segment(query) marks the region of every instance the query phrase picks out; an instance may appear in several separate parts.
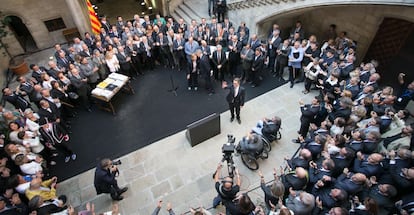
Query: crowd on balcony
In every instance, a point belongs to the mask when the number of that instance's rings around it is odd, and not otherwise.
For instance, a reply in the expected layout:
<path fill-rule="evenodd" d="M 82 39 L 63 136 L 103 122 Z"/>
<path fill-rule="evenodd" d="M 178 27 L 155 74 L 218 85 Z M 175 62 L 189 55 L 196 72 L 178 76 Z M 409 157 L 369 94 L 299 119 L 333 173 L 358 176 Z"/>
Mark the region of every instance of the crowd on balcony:
<path fill-rule="evenodd" d="M 385 214 L 398 213 L 407 214 L 413 212 L 413 189 L 414 181 L 412 127 L 408 122 L 411 113 L 405 109 L 414 96 L 414 82 L 405 79 L 402 73 L 396 77 L 401 85 L 400 91 L 377 85 L 380 77 L 376 70 L 376 61 L 368 62 L 357 65 L 357 44 L 343 32 L 336 36 L 335 24 L 331 26 L 324 39 L 319 41 L 314 34 L 305 39 L 306 33 L 301 23 L 297 21 L 288 38 L 280 38 L 280 27 L 275 23 L 264 42 L 255 34 L 250 34 L 249 29 L 243 21 L 237 26 L 226 17 L 220 23 L 214 16 L 208 21 L 204 17 L 198 22 L 194 20 L 187 24 L 180 18 L 177 23 L 173 18 L 157 16 L 152 20 L 147 16 L 135 15 L 131 21 L 124 21 L 120 15 L 112 25 L 104 16 L 100 34 L 85 33 L 83 38 L 75 38 L 67 49 L 56 44 L 54 58 L 49 61 L 47 68 L 33 63 L 31 77 L 17 77 L 19 84 L 16 89 L 6 88 L 2 89 L 4 100 L 12 105 L 14 109 L 0 108 L 1 116 L 0 161 L 1 179 L 0 214 L 28 214 L 34 210 L 39 214 L 46 214 L 65 209 L 66 196 L 56 196 L 57 178 L 49 175 L 48 170 L 56 165 L 56 158 L 62 157 L 66 163 L 76 159 L 76 154 L 69 148 L 71 121 L 81 110 L 91 111 L 91 90 L 110 73 L 117 72 L 135 78 L 158 67 L 164 67 L 188 74 L 189 90 L 198 90 L 198 75 L 205 79 L 207 93 L 214 93 L 214 85 L 208 84 L 213 80 L 224 81 L 228 78 L 239 77 L 245 85 L 248 81 L 252 87 L 260 86 L 263 71 L 268 71 L 281 80 L 288 72 L 291 88 L 297 82 L 304 82 L 304 95 L 315 89 L 320 94 L 309 104 L 300 103 L 301 115 L 298 138 L 293 141 L 302 147 L 298 156 L 288 162 L 290 171 L 281 173 L 275 172 L 275 183 L 267 187 L 262 179 L 262 187 L 265 192 L 266 208 L 254 207 L 247 194 L 243 194 L 229 204 L 233 214 L 262 214 L 266 211 L 280 210 L 280 214 L 349 214 Z M 199 64 L 203 56 L 207 56 L 210 68 L 200 68 Z"/>

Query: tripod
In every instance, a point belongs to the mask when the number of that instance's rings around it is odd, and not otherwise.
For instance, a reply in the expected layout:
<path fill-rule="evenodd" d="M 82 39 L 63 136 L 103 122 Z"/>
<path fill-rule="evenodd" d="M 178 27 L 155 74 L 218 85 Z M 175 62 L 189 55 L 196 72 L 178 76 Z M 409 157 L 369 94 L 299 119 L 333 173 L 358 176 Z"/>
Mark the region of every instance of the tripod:
<path fill-rule="evenodd" d="M 179 87 L 177 86 L 179 85 L 175 86 L 173 76 L 171 73 L 170 76 L 171 89 L 168 90 L 168 92 L 172 92 L 176 97 L 177 95 L 177 90 Z"/>

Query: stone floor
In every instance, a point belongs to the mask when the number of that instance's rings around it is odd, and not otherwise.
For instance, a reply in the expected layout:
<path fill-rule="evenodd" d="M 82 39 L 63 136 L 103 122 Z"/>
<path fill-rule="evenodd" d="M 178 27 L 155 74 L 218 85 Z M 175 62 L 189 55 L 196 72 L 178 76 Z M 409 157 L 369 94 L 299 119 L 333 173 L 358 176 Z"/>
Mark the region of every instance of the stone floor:
<path fill-rule="evenodd" d="M 239 140 L 263 117 L 270 117 L 276 115 L 282 117 L 282 139 L 272 144 L 272 150 L 267 160 L 259 160 L 260 169 L 264 174 L 267 181 L 271 180 L 273 168 L 284 165 L 283 158 L 294 153 L 298 145 L 291 143 L 291 139 L 296 137 L 296 131 L 299 126 L 299 109 L 298 100 L 304 96 L 299 92 L 303 89 L 299 84 L 292 89 L 287 84 L 245 103 L 242 112 L 242 125 L 229 122 L 230 115 L 228 111 L 221 114 L 221 134 L 214 137 L 192 148 L 185 137 L 185 131 L 180 132 L 120 158 L 123 163 L 120 168 L 119 184 L 130 188 L 125 194 L 125 199 L 119 202 L 122 214 L 150 214 L 159 199 L 163 199 L 164 203 L 171 202 L 176 212 L 181 213 L 188 211 L 189 207 L 198 207 L 202 205 L 207 208 L 211 207 L 212 198 L 216 195 L 212 174 L 215 170 L 222 157 L 221 146 L 227 142 L 227 134 L 233 134 Z M 59 184 L 59 192 L 68 195 L 70 204 L 82 208 L 86 202 L 93 202 L 99 212 L 110 209 L 111 201 L 109 195 L 96 196 L 93 184 L 93 178 L 94 168 Z M 257 173 L 246 168 L 242 163 L 240 157 L 234 157 L 235 162 L 242 176 L 242 192 L 247 191 L 259 185 L 259 178 Z M 263 196 L 261 190 L 256 190 L 249 195 L 255 199 Z M 312 96 L 308 95 L 302 99 L 309 101 Z M 222 175 L 226 175 L 227 171 L 223 171 Z M 260 199 L 254 202 L 260 203 Z M 160 214 L 166 214 L 165 210 Z"/>

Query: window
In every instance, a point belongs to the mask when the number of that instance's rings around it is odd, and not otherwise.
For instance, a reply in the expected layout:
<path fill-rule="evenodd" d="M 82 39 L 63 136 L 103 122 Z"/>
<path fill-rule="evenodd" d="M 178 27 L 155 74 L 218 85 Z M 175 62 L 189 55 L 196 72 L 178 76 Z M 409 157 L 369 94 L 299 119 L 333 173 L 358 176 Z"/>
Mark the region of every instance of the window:
<path fill-rule="evenodd" d="M 62 18 L 60 18 L 62 17 L 50 20 L 44 21 L 45 24 L 49 32 L 56 31 L 61 29 L 65 29 L 66 27 L 66 26 Z"/>

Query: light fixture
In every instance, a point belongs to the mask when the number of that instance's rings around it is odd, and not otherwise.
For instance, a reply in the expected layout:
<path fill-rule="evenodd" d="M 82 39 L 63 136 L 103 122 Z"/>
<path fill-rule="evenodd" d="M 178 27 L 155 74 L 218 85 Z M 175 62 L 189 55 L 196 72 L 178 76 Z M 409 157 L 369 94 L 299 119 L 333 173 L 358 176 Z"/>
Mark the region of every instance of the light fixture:
<path fill-rule="evenodd" d="M 141 4 L 143 6 L 146 4 L 145 1 L 142 1 Z"/>
<path fill-rule="evenodd" d="M 147 8 L 150 10 L 152 10 L 153 9 L 151 5 L 150 7 Z"/>
<path fill-rule="evenodd" d="M 142 15 L 145 15 L 145 12 L 142 12 Z"/>

